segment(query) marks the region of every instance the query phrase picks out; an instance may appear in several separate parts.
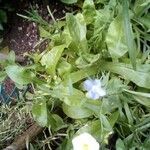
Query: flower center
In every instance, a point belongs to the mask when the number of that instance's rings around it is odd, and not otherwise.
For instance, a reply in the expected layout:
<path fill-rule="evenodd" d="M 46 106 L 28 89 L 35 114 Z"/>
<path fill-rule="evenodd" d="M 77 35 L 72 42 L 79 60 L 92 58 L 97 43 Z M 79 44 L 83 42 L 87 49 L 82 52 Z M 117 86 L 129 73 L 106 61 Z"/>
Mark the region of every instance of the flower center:
<path fill-rule="evenodd" d="M 84 144 L 83 146 L 83 150 L 89 150 L 89 145 L 88 144 Z"/>

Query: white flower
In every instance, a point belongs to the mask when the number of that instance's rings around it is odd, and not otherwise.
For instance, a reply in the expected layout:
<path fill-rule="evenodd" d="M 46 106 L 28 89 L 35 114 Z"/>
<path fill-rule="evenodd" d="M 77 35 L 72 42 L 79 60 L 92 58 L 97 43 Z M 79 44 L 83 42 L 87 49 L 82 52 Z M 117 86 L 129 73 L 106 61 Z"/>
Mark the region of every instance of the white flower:
<path fill-rule="evenodd" d="M 94 137 L 93 137 L 88 133 L 83 133 L 80 135 L 75 137 L 72 141 L 73 146 L 73 150 L 99 150 L 100 146 L 99 144 Z"/>
<path fill-rule="evenodd" d="M 88 91 L 86 94 L 86 97 L 90 98 L 95 100 L 100 98 L 101 97 L 105 96 L 106 95 L 106 91 L 101 87 L 101 81 L 99 79 L 91 80 L 92 79 L 84 81 L 84 89 Z"/>

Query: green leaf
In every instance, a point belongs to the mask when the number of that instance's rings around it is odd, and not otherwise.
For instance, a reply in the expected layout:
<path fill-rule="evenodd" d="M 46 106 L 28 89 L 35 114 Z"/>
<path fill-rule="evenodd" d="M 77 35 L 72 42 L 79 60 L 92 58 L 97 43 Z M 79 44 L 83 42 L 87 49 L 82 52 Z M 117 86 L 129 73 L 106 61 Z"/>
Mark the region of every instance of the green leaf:
<path fill-rule="evenodd" d="M 133 125 L 133 117 L 130 110 L 128 103 L 124 102 L 124 107 L 127 118 L 128 119 L 128 123 L 131 125 Z"/>
<path fill-rule="evenodd" d="M 129 64 L 119 63 L 111 63 L 103 62 L 103 65 L 101 67 L 105 70 L 110 71 L 114 73 L 116 73 L 122 76 L 123 78 L 133 82 L 134 83 L 140 87 L 142 87 L 150 89 L 150 78 L 149 74 L 150 72 L 149 67 L 150 69 L 150 64 L 142 65 L 137 65 L 137 69 L 136 71 L 131 68 L 133 67 Z"/>
<path fill-rule="evenodd" d="M 114 77 L 110 79 L 108 83 L 106 88 L 108 96 L 109 94 L 111 98 L 114 94 L 118 94 L 121 93 L 126 87 L 127 89 L 127 86 L 123 84 L 123 82 L 119 79 L 116 77 Z"/>
<path fill-rule="evenodd" d="M 83 107 L 85 106 L 71 106 L 64 103 L 63 103 L 62 107 L 65 114 L 69 117 L 75 119 L 79 119 L 86 118 L 92 115 L 94 114 L 89 110 L 85 108 Z"/>
<path fill-rule="evenodd" d="M 150 94 L 148 93 L 137 92 L 129 90 L 123 90 L 126 92 L 130 94 L 131 94 L 134 99 L 135 100 L 139 103 L 146 106 L 146 107 L 150 107 Z"/>
<path fill-rule="evenodd" d="M 0 24 L 0 30 L 4 30 L 4 29 L 1 23 Z"/>
<path fill-rule="evenodd" d="M 71 150 L 72 148 L 72 142 L 71 138 L 67 139 L 64 139 L 62 143 L 58 145 L 60 146 L 56 149 L 58 150 Z"/>
<path fill-rule="evenodd" d="M 149 149 L 150 145 L 150 138 L 149 137 L 145 139 L 144 144 L 145 145 L 143 145 L 145 149 Z"/>
<path fill-rule="evenodd" d="M 120 139 L 118 139 L 116 143 L 116 150 L 127 150 L 122 140 Z"/>
<path fill-rule="evenodd" d="M 133 9 L 135 13 L 137 16 L 141 16 L 144 12 L 145 10 L 149 8 L 150 2 L 149 0 L 137 0 L 136 2 L 135 0 L 134 8 Z"/>
<path fill-rule="evenodd" d="M 29 145 L 29 149 L 31 150 L 35 150 L 34 146 L 30 143 Z"/>
<path fill-rule="evenodd" d="M 75 135 L 76 135 L 86 132 L 90 133 L 91 135 L 95 137 L 98 142 L 100 143 L 102 142 L 107 144 L 109 135 L 112 133 L 112 130 L 103 130 L 102 123 L 100 120 L 92 120 L 94 121 L 90 121 L 85 124 L 87 125 L 85 125 L 78 130 Z"/>
<path fill-rule="evenodd" d="M 62 119 L 59 115 L 55 114 L 52 114 L 48 113 L 47 119 L 48 117 L 47 127 L 50 127 L 53 131 L 57 131 L 67 126 L 68 125 L 65 125 Z"/>
<path fill-rule="evenodd" d="M 58 130 L 61 129 L 65 125 L 63 119 L 58 115 L 57 114 L 52 114 L 52 116 L 54 119 L 56 123 L 56 126 L 55 126 L 56 129 L 55 130 Z M 56 127 L 57 127 L 57 128 Z"/>
<path fill-rule="evenodd" d="M 96 74 L 98 70 L 98 66 L 91 66 L 86 68 L 85 68 L 81 70 L 74 72 L 70 74 L 70 78 L 72 82 L 72 84 L 77 82 L 85 78 Z"/>
<path fill-rule="evenodd" d="M 44 99 L 43 101 L 37 102 L 37 103 L 33 105 L 32 110 L 33 117 L 38 123 L 40 125 L 44 127 L 45 126 L 47 126 L 48 120 L 48 115 L 46 102 Z"/>
<path fill-rule="evenodd" d="M 72 42 L 72 38 L 70 34 L 69 30 L 66 25 L 65 27 L 64 25 L 64 28 L 62 32 L 58 32 L 58 33 L 52 35 L 52 42 L 53 42 L 55 46 L 65 44 L 66 48 L 68 48 L 68 47 L 71 43 Z"/>
<path fill-rule="evenodd" d="M 122 7 L 123 5 L 123 16 L 122 14 L 124 25 L 123 24 L 125 35 L 125 36 L 128 49 L 130 60 L 132 65 L 135 70 L 136 68 L 136 61 L 137 51 L 135 46 L 133 33 L 131 24 L 129 16 L 129 11 L 128 7 L 127 0 L 123 0 Z"/>
<path fill-rule="evenodd" d="M 58 65 L 57 70 L 59 75 L 62 76 L 65 74 L 69 73 L 70 71 L 71 73 L 72 65 L 66 61 L 62 60 L 64 61 L 61 61 Z"/>
<path fill-rule="evenodd" d="M 77 2 L 77 0 L 61 0 L 61 2 L 68 4 L 72 4 Z"/>
<path fill-rule="evenodd" d="M 40 37 L 47 38 L 51 38 L 51 33 L 47 31 L 41 26 L 39 26 L 40 36 Z"/>
<path fill-rule="evenodd" d="M 75 64 L 76 64 L 78 68 L 83 68 L 88 67 L 94 64 L 94 62 L 95 64 L 97 60 L 98 61 L 100 57 L 100 54 L 95 55 L 86 53 L 86 54 L 81 55 L 76 61 Z"/>
<path fill-rule="evenodd" d="M 15 52 L 14 51 L 10 51 L 8 55 L 8 58 L 7 58 L 10 63 L 15 63 Z"/>
<path fill-rule="evenodd" d="M 0 71 L 0 83 L 2 83 L 6 77 L 7 76 L 6 72 L 2 71 Z"/>
<path fill-rule="evenodd" d="M 150 29 L 150 15 L 149 14 L 144 16 L 143 16 L 137 19 L 140 23 L 141 23 L 148 29 Z"/>
<path fill-rule="evenodd" d="M 65 45 L 59 45 L 61 46 L 56 46 L 54 47 L 48 52 L 44 55 L 43 56 L 40 62 L 41 62 L 42 66 L 45 66 L 46 68 L 47 73 L 52 75 L 56 74 L 55 73 L 56 66 L 61 56 L 63 51 L 64 51 Z"/>
<path fill-rule="evenodd" d="M 98 142 L 102 142 L 103 140 L 101 134 L 102 136 L 101 124 L 100 120 L 93 120 L 95 121 L 90 121 L 85 124 L 87 125 L 85 125 L 78 130 L 75 135 L 79 135 L 85 132 L 87 132 L 93 136 L 95 137 Z"/>
<path fill-rule="evenodd" d="M 114 58 L 119 58 L 123 56 L 128 50 L 128 48 L 127 48 L 125 39 L 124 30 L 122 18 L 120 15 L 114 19 L 110 25 L 108 29 L 108 32 L 106 36 L 106 41 L 108 49 L 113 59 Z"/>
<path fill-rule="evenodd" d="M 0 9 L 0 23 L 6 23 L 7 21 L 7 16 L 6 12 Z"/>
<path fill-rule="evenodd" d="M 111 126 L 111 127 L 115 127 L 114 126 L 117 121 L 119 117 L 119 111 L 117 111 L 113 112 L 110 116 L 109 119 L 108 119 Z"/>
<path fill-rule="evenodd" d="M 106 38 L 107 30 L 105 29 L 108 29 L 108 23 L 109 25 L 113 18 L 113 13 L 110 8 L 106 5 L 104 9 L 100 9 L 100 10 L 96 12 L 95 19 L 94 23 L 93 21 L 94 27 L 94 32 L 91 38 L 91 43 L 94 48 L 94 49 L 98 49 L 98 52 L 102 52 L 101 51 L 106 45 L 104 41 L 105 36 Z"/>
<path fill-rule="evenodd" d="M 72 87 L 72 84 L 68 84 L 67 86 L 60 85 L 54 88 L 52 92 L 51 93 L 52 96 L 56 98 L 58 98 L 65 103 L 70 106 L 81 106 L 86 100 L 87 99 L 82 91 L 79 90 Z"/>
<path fill-rule="evenodd" d="M 85 0 L 83 6 L 82 10 L 83 8 L 83 15 L 85 20 L 87 24 L 89 24 L 93 23 L 95 19 L 94 18 L 96 14 L 96 11 L 95 6 L 93 0 Z"/>
<path fill-rule="evenodd" d="M 78 13 L 75 17 L 73 14 L 69 13 L 67 13 L 66 18 L 68 28 L 71 36 L 76 46 L 80 53 L 81 52 L 87 52 L 88 50 L 87 42 L 86 37 L 86 31 L 87 33 L 86 25 L 83 15 L 80 13 Z"/>
<path fill-rule="evenodd" d="M 24 66 L 24 68 L 20 66 L 14 65 L 10 65 L 5 68 L 7 74 L 11 79 L 12 80 L 18 84 L 23 85 L 25 85 L 32 82 L 35 76 L 34 73 L 29 70 L 27 70 Z"/>

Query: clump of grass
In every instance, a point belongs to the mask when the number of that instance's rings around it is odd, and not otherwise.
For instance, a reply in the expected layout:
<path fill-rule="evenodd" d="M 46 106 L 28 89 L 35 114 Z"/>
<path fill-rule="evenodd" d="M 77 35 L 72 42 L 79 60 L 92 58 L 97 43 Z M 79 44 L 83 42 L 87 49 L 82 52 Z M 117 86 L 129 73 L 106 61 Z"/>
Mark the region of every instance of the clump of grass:
<path fill-rule="evenodd" d="M 0 108 L 0 142 L 0 149 L 4 148 L 5 146 L 10 144 L 14 139 L 17 135 L 19 135 L 26 129 L 31 125 L 32 121 L 30 112 L 31 108 L 30 105 L 22 101 L 23 102 L 19 102 L 14 106 L 6 105 L 2 105 Z"/>

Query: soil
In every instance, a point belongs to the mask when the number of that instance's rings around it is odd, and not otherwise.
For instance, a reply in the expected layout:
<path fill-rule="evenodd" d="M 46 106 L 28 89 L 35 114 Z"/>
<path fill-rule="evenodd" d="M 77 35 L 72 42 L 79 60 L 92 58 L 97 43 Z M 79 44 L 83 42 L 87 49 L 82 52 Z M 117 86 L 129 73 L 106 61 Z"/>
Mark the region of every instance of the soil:
<path fill-rule="evenodd" d="M 52 20 L 47 10 L 47 7 L 48 3 L 43 3 L 43 1 L 36 3 L 36 1 L 29 1 L 25 0 L 15 6 L 16 8 L 15 12 L 9 15 L 8 19 L 8 23 L 10 26 L 10 27 L 7 33 L 4 37 L 4 44 L 8 46 L 10 50 L 12 50 L 14 51 L 16 55 L 20 56 L 27 52 L 35 52 L 36 49 L 34 48 L 36 44 L 40 39 L 39 35 L 38 26 L 37 24 L 33 22 L 29 22 L 29 21 L 24 19 L 17 15 L 18 14 L 29 15 L 24 11 L 26 10 L 31 11 L 31 6 L 38 11 L 39 15 L 42 16 L 43 19 L 50 23 Z M 64 17 L 66 12 L 72 11 L 72 8 L 66 7 L 59 2 L 60 1 L 54 0 L 56 1 L 50 1 L 49 5 L 50 9 L 53 14 L 53 15 L 56 20 L 61 18 Z M 46 48 L 47 44 L 47 40 L 45 43 L 42 43 L 41 50 L 42 51 Z"/>

